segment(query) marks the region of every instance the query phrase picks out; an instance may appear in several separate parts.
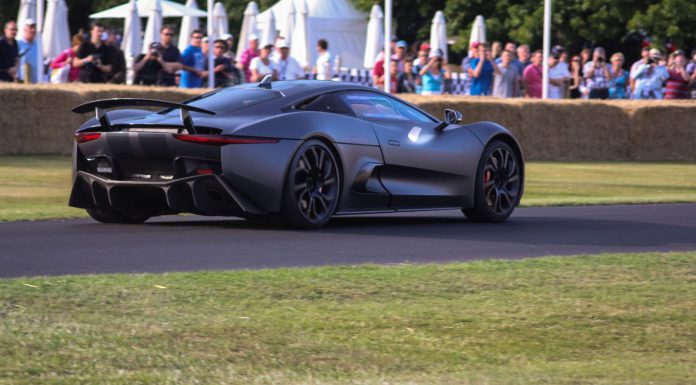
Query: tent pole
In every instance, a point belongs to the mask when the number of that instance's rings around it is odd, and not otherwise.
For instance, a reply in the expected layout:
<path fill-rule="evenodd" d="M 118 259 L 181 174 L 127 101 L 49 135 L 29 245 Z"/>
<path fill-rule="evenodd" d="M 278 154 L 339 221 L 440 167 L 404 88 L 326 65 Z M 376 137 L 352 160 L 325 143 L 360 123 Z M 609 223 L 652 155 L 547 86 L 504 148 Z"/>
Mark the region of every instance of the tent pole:
<path fill-rule="evenodd" d="M 207 24 L 208 46 L 208 87 L 213 89 L 215 85 L 214 80 L 214 54 L 213 56 L 215 38 L 214 33 L 213 18 L 213 14 L 214 0 L 208 0 L 207 4 L 208 8 Z"/>
<path fill-rule="evenodd" d="M 392 20 L 392 0 L 385 0 L 385 31 L 384 54 L 384 91 L 388 93 L 390 92 L 391 78 L 390 70 L 391 58 L 391 42 Z"/>
<path fill-rule="evenodd" d="M 37 34 L 35 38 L 36 43 L 38 68 L 36 68 L 37 76 L 37 84 L 44 83 L 44 79 L 43 48 L 43 40 L 44 4 L 44 0 L 37 0 L 37 18 L 36 22 Z"/>
<path fill-rule="evenodd" d="M 544 19 L 543 44 L 542 83 L 542 98 L 547 100 L 548 96 L 549 79 L 548 75 L 549 69 L 548 61 L 550 48 L 550 44 L 551 12 L 551 0 L 544 0 Z"/>

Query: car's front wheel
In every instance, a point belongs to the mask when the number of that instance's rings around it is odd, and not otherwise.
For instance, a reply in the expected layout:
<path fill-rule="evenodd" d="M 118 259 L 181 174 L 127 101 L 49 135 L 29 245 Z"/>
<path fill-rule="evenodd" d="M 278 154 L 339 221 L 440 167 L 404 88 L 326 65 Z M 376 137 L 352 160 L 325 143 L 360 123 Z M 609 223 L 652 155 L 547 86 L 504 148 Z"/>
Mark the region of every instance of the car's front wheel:
<path fill-rule="evenodd" d="M 302 144 L 293 157 L 286 176 L 282 215 L 285 222 L 293 227 L 306 228 L 320 228 L 327 224 L 331 217 L 335 213 L 340 195 L 341 181 L 338 164 L 331 150 L 323 141 L 312 139 Z"/>
<path fill-rule="evenodd" d="M 143 214 L 139 215 L 131 215 L 117 211 L 104 209 L 94 208 L 96 209 L 86 209 L 86 211 L 91 218 L 99 222 L 104 223 L 136 224 L 142 223 L 149 219 L 151 216 Z"/>
<path fill-rule="evenodd" d="M 481 222 L 502 222 L 511 215 L 519 201 L 522 188 L 522 175 L 521 160 L 509 145 L 501 141 L 493 141 L 485 149 L 478 165 L 475 186 L 474 207 L 461 210 L 470 220 Z"/>

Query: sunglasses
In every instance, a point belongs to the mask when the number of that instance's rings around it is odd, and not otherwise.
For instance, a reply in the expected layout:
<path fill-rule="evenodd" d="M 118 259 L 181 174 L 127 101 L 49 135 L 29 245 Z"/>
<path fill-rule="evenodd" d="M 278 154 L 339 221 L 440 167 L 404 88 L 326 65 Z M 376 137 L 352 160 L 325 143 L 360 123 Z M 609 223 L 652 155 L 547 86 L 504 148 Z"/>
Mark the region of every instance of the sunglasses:
<path fill-rule="evenodd" d="M 18 29 L 16 28 L 8 28 L 9 31 L 18 31 Z"/>
<path fill-rule="evenodd" d="M 165 33 L 162 35 L 169 36 L 173 36 L 173 33 Z"/>
<path fill-rule="evenodd" d="M 218 49 L 223 49 L 226 47 L 220 46 L 216 46 L 213 48 Z"/>
<path fill-rule="evenodd" d="M 196 39 L 202 39 L 202 36 L 194 36 L 191 38 Z"/>

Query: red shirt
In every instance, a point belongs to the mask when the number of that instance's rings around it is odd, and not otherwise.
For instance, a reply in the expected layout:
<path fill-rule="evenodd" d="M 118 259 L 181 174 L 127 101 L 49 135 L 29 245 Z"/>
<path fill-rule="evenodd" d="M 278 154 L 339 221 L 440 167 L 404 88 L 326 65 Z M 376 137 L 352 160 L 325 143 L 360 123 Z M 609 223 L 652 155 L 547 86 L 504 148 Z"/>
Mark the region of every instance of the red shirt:
<path fill-rule="evenodd" d="M 666 83 L 666 88 L 664 96 L 665 99 L 689 99 L 690 97 L 688 79 L 683 78 L 680 72 L 671 69 L 668 70 L 669 78 Z"/>
<path fill-rule="evenodd" d="M 377 61 L 373 70 L 373 77 L 375 86 L 379 88 L 379 89 L 383 89 L 384 85 L 383 79 L 381 80 L 377 80 L 384 76 L 385 73 L 384 68 L 384 59 Z M 398 84 L 398 75 L 392 75 L 390 79 L 390 92 L 395 93 L 397 92 Z"/>
<path fill-rule="evenodd" d="M 543 74 L 541 66 L 534 66 L 533 64 L 529 64 L 525 69 L 523 73 L 523 79 L 525 84 L 525 88 L 528 95 L 533 98 L 542 98 L 542 74 Z"/>

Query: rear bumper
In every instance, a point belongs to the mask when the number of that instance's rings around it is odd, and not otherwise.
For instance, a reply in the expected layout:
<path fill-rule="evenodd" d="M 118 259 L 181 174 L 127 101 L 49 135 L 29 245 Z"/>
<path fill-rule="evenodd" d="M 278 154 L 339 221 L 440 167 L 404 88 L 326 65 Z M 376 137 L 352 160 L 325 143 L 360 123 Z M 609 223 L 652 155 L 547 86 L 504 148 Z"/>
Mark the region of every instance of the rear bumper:
<path fill-rule="evenodd" d="M 124 213 L 147 214 L 152 216 L 187 212 L 202 215 L 245 216 L 262 215 L 267 213 L 229 186 L 220 175 L 201 175 L 182 178 L 164 182 L 132 181 L 121 181 L 108 179 L 83 171 L 76 171 L 75 178 L 69 202 L 70 206 L 87 209 L 94 208 L 117 210 Z"/>

